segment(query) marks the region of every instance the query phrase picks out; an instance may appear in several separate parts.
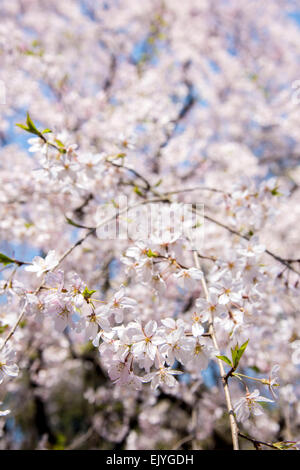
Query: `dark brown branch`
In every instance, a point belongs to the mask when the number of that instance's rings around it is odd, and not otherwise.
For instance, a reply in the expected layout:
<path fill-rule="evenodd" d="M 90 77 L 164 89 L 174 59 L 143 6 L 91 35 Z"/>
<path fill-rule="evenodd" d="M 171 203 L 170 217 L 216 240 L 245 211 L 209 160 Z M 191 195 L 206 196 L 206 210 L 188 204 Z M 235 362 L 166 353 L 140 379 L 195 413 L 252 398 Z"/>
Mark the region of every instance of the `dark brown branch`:
<path fill-rule="evenodd" d="M 279 449 L 271 443 L 266 442 L 257 440 L 240 432 L 239 431 L 238 435 L 243 438 L 251 442 L 253 442 L 252 443 L 256 449 L 256 450 L 260 450 L 260 447 L 261 445 L 269 447 L 275 450 L 281 450 Z"/>

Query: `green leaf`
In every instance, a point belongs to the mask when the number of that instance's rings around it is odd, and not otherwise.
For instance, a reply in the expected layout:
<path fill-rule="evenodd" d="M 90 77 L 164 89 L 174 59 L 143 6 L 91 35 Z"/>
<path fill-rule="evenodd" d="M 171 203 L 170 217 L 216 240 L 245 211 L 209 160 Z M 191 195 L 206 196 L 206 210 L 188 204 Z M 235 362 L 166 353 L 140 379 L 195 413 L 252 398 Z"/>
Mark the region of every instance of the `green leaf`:
<path fill-rule="evenodd" d="M 42 132 L 43 134 L 48 133 L 52 133 L 52 130 L 48 129 L 44 129 Z"/>
<path fill-rule="evenodd" d="M 31 118 L 30 117 L 29 113 L 27 111 L 27 121 L 26 121 L 28 128 L 30 131 L 32 133 L 38 136 L 42 135 L 41 134 L 36 127 L 33 122 Z"/>
<path fill-rule="evenodd" d="M 249 341 L 249 339 L 238 349 L 237 354 L 237 358 L 238 362 L 239 362 L 241 358 L 245 351 Z"/>
<path fill-rule="evenodd" d="M 142 196 L 143 195 L 139 187 L 135 185 L 134 188 L 134 192 L 139 195 Z"/>
<path fill-rule="evenodd" d="M 59 139 L 55 139 L 54 141 L 57 145 L 57 149 L 60 153 L 65 154 L 66 152 L 65 146 Z"/>
<path fill-rule="evenodd" d="M 27 117 L 26 121 L 27 127 L 23 124 L 16 123 L 18 124 L 15 125 L 26 131 L 39 137 L 42 135 L 40 131 L 38 130 L 30 117 L 29 113 L 27 111 Z"/>
<path fill-rule="evenodd" d="M 4 266 L 14 263 L 15 261 L 4 254 L 2 253 L 0 253 L 0 264 L 3 264 Z"/>
<path fill-rule="evenodd" d="M 31 131 L 27 128 L 28 127 L 22 124 L 18 123 L 17 123 L 16 126 L 19 127 L 24 130 L 31 133 Z"/>
<path fill-rule="evenodd" d="M 282 196 L 283 194 L 278 191 L 277 188 L 274 188 L 271 192 L 272 195 L 275 196 Z"/>
<path fill-rule="evenodd" d="M 154 253 L 151 249 L 148 249 L 147 253 L 146 253 L 149 258 L 154 257 L 158 257 L 158 255 L 155 251 Z"/>
<path fill-rule="evenodd" d="M 86 300 L 90 299 L 92 295 L 97 291 L 95 290 L 90 290 L 86 287 L 82 293 L 82 294 L 85 299 Z"/>
<path fill-rule="evenodd" d="M 29 228 L 33 226 L 34 224 L 30 222 L 27 222 L 24 224 L 26 228 Z"/>
<path fill-rule="evenodd" d="M 236 362 L 237 355 L 237 351 L 238 345 L 236 345 L 234 349 L 232 347 L 231 349 L 232 361 L 233 367 L 237 368 L 237 360 Z"/>
<path fill-rule="evenodd" d="M 65 448 L 66 440 L 66 436 L 64 434 L 60 433 L 58 433 L 56 437 L 56 443 L 52 446 L 53 450 L 64 450 Z"/>
<path fill-rule="evenodd" d="M 160 179 L 158 181 L 154 186 L 154 187 L 158 187 L 162 182 L 164 180 Z"/>
<path fill-rule="evenodd" d="M 272 443 L 273 446 L 280 450 L 285 450 L 293 448 L 297 449 L 296 448 L 296 442 L 290 441 L 278 441 L 280 442 L 276 442 Z"/>
<path fill-rule="evenodd" d="M 0 334 L 4 333 L 9 326 L 8 324 L 1 324 L 0 327 Z"/>
<path fill-rule="evenodd" d="M 231 368 L 232 366 L 232 364 L 229 358 L 226 356 L 220 355 L 222 356 L 215 356 L 219 359 L 223 361 L 229 365 Z"/>
<path fill-rule="evenodd" d="M 64 148 L 65 147 L 63 143 L 58 139 L 56 139 L 54 140 L 59 147 Z"/>
<path fill-rule="evenodd" d="M 249 341 L 248 339 L 240 348 L 237 343 L 234 349 L 231 348 L 232 358 L 232 362 L 235 369 L 238 367 L 239 362 L 241 358 L 244 353 Z"/>
<path fill-rule="evenodd" d="M 71 219 L 65 216 L 66 221 L 68 224 L 78 228 L 86 228 L 86 227 L 75 222 Z"/>
<path fill-rule="evenodd" d="M 258 367 L 254 365 L 255 366 L 250 366 L 250 367 L 254 372 L 259 373 L 261 372 L 259 368 Z"/>

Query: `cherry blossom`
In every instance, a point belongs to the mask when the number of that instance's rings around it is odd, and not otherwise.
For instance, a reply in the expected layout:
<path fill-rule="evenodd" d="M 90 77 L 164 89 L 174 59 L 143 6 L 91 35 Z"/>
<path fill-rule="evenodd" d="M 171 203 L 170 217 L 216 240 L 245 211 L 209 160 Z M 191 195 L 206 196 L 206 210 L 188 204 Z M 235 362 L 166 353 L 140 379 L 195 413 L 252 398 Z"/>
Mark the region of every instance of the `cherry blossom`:
<path fill-rule="evenodd" d="M 143 382 L 147 382 L 151 381 L 151 388 L 155 390 L 158 386 L 165 385 L 169 387 L 173 387 L 176 383 L 176 381 L 174 377 L 174 375 L 180 374 L 181 372 L 170 368 L 166 368 L 162 366 L 161 366 L 158 371 L 149 374 L 143 377 Z"/>
<path fill-rule="evenodd" d="M 231 437 L 233 449 L 256 447 L 275 448 L 299 442 L 299 385 L 300 343 L 299 339 L 300 255 L 299 232 L 300 203 L 298 71 L 300 34 L 297 3 L 293 0 L 204 2 L 175 0 L 113 1 L 70 0 L 45 2 L 2 0 L 0 32 L 0 145 L 0 238 L 0 398 L 9 407 L 11 419 L 4 425 L 9 410 L 0 411 L 0 448 L 96 448 L 133 450 L 172 448 L 203 449 L 227 446 Z M 272 404 L 261 409 L 260 403 Z"/>
<path fill-rule="evenodd" d="M 255 416 L 259 416 L 259 415 L 263 414 L 263 408 L 258 404 L 261 402 L 273 402 L 273 400 L 267 398 L 259 395 L 259 390 L 255 389 L 252 393 L 247 393 L 245 397 L 240 398 L 236 403 L 234 408 L 236 415 L 238 421 L 244 421 L 248 419 L 251 413 Z"/>
<path fill-rule="evenodd" d="M 6 346 L 5 346 L 0 353 L 0 383 L 2 383 L 5 377 L 15 377 L 17 376 L 19 372 L 19 368 L 15 362 L 15 353 L 10 347 Z"/>
<path fill-rule="evenodd" d="M 38 256 L 33 259 L 32 264 L 33 265 L 26 266 L 25 270 L 32 272 L 37 273 L 35 274 L 39 277 L 44 273 L 54 268 L 58 263 L 58 258 L 54 250 L 51 250 L 44 259 Z"/>

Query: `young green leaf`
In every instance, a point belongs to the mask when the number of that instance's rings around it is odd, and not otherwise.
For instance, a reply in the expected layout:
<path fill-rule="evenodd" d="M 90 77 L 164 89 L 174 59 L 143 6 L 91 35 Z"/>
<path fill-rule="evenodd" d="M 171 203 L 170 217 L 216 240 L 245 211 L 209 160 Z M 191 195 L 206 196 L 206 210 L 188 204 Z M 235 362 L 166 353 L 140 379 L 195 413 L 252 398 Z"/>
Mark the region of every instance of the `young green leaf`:
<path fill-rule="evenodd" d="M 63 141 L 62 143 L 59 139 L 55 139 L 55 143 L 61 148 L 65 148 L 64 147 Z"/>
<path fill-rule="evenodd" d="M 0 334 L 2 334 L 6 331 L 9 326 L 8 324 L 1 324 L 0 327 Z"/>
<path fill-rule="evenodd" d="M 31 132 L 26 125 L 18 123 L 17 122 L 16 126 L 19 127 L 24 130 L 31 133 Z"/>
<path fill-rule="evenodd" d="M 219 359 L 223 361 L 229 365 L 231 368 L 232 366 L 232 364 L 229 358 L 226 356 L 220 355 L 222 356 L 215 356 Z"/>
<path fill-rule="evenodd" d="M 280 450 L 285 450 L 292 449 L 297 450 L 296 443 L 297 442 L 291 441 L 278 441 L 280 442 L 275 442 L 274 441 L 273 446 Z"/>
<path fill-rule="evenodd" d="M 247 340 L 240 348 L 237 343 L 235 347 L 235 349 L 231 348 L 232 358 L 232 362 L 235 369 L 237 368 L 240 360 L 248 344 L 249 340 Z"/>
<path fill-rule="evenodd" d="M 236 359 L 237 357 L 237 353 L 238 345 L 236 345 L 234 349 L 232 347 L 231 349 L 232 361 L 233 367 L 237 368 L 237 363 Z"/>
<path fill-rule="evenodd" d="M 29 131 L 34 134 L 38 136 L 42 135 L 41 134 L 36 127 L 33 122 L 31 118 L 30 117 L 29 113 L 27 111 L 27 121 L 26 121 Z"/>
<path fill-rule="evenodd" d="M 5 266 L 10 264 L 15 263 L 15 261 L 4 254 L 2 253 L 0 253 L 0 264 L 3 264 Z"/>
<path fill-rule="evenodd" d="M 78 228 L 88 228 L 83 225 L 79 224 L 75 222 L 71 219 L 65 216 L 66 221 L 68 224 Z"/>
<path fill-rule="evenodd" d="M 94 292 L 95 294 L 96 290 L 90 290 L 86 287 L 82 293 L 82 294 L 85 299 L 85 300 L 89 300 L 93 294 Z"/>
<path fill-rule="evenodd" d="M 249 341 L 248 339 L 237 351 L 237 361 L 239 362 L 241 358 L 245 351 Z"/>
<path fill-rule="evenodd" d="M 142 193 L 139 187 L 138 186 L 134 186 L 134 192 L 139 195 L 142 196 Z"/>
<path fill-rule="evenodd" d="M 42 133 L 38 130 L 30 117 L 29 113 L 27 111 L 27 116 L 26 121 L 27 127 L 26 125 L 17 123 L 16 126 L 17 126 L 26 131 L 39 137 L 43 136 L 42 135 Z"/>
<path fill-rule="evenodd" d="M 155 252 L 154 252 L 150 249 L 148 249 L 147 253 L 146 253 L 149 258 L 156 257 L 159 255 Z"/>

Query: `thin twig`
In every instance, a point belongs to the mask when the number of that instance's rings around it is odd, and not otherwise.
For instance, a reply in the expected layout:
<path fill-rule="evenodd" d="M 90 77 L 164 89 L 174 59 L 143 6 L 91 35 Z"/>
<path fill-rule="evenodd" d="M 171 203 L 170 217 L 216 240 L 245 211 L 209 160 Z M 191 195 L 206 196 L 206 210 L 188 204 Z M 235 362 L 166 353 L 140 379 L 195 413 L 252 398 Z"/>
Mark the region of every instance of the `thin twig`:
<path fill-rule="evenodd" d="M 257 450 L 258 448 L 258 446 L 263 445 L 271 448 L 275 450 L 281 450 L 279 449 L 271 443 L 266 442 L 257 440 L 240 432 L 238 432 L 238 435 L 243 438 L 251 442 Z"/>
<path fill-rule="evenodd" d="M 62 255 L 54 269 L 56 269 L 62 262 L 76 247 L 80 245 L 91 235 L 95 233 L 97 229 L 106 224 L 112 221 L 121 215 L 129 211 L 142 205 L 153 203 L 161 202 L 165 200 L 164 198 L 154 198 L 152 199 L 144 200 L 133 205 L 120 211 L 112 216 L 102 221 L 95 227 L 91 229 L 80 239 L 76 242 Z M 16 322 L 4 340 L 0 347 L 0 352 L 6 344 L 11 338 L 15 332 L 23 317 L 25 313 L 26 305 L 26 301 Z M 37 287 L 38 288 L 34 291 L 34 295 L 38 294 L 38 292 L 42 289 L 44 281 Z"/>
<path fill-rule="evenodd" d="M 173 446 L 172 450 L 176 450 L 180 449 L 181 446 L 187 442 L 191 441 L 195 437 L 194 433 L 191 434 L 181 439 Z"/>
<path fill-rule="evenodd" d="M 285 259 L 279 256 L 267 249 L 266 248 L 265 253 L 266 253 L 295 273 L 299 275 L 300 275 L 300 272 L 295 269 L 291 266 L 291 263 L 298 262 L 298 260 L 295 260 Z M 221 222 L 207 215 L 204 215 L 204 218 L 209 221 L 225 229 L 231 233 L 240 237 L 248 241 L 250 240 L 250 236 L 244 235 L 233 229 Z"/>
<path fill-rule="evenodd" d="M 235 450 L 239 450 L 238 435 L 238 428 L 234 414 L 233 408 L 232 406 L 230 393 L 228 384 L 225 379 L 225 371 L 221 360 L 217 358 L 221 378 L 226 400 L 226 403 L 229 415 L 230 425 L 232 437 L 233 449 Z M 203 271 L 201 268 L 198 256 L 196 251 L 194 251 L 194 255 L 195 263 L 197 268 L 202 271 L 203 275 L 201 281 L 207 302 L 211 301 L 205 278 Z M 211 312 L 210 317 L 209 332 L 211 336 L 214 346 L 218 352 L 220 351 L 215 332 L 214 329 L 213 316 Z"/>

